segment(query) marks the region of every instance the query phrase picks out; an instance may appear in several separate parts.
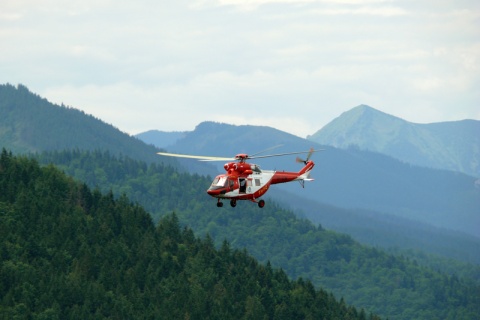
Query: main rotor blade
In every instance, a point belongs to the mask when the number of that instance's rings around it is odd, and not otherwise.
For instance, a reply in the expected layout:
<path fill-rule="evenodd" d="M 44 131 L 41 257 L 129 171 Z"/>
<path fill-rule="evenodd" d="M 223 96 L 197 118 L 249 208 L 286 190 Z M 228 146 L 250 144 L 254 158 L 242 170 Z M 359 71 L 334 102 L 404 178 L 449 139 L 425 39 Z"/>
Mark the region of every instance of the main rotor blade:
<path fill-rule="evenodd" d="M 251 155 L 251 156 L 248 157 L 250 158 L 255 157 L 257 155 L 261 153 L 263 153 L 270 150 L 275 149 L 279 147 L 283 146 L 283 144 L 278 144 L 280 145 L 273 146 L 263 150 Z"/>
<path fill-rule="evenodd" d="M 233 157 L 226 157 L 206 156 L 194 155 L 180 154 L 161 152 L 156 153 L 159 155 L 165 156 L 185 158 L 196 159 L 200 161 L 233 161 L 240 160 Z M 321 149 L 313 150 L 311 149 L 307 151 L 294 152 L 275 154 L 259 156 L 248 156 L 244 159 L 253 159 L 282 156 L 296 154 L 311 153 L 315 152 L 322 151 L 325 149 Z"/>
<path fill-rule="evenodd" d="M 156 153 L 159 155 L 165 156 L 176 157 L 184 158 L 197 159 L 201 161 L 224 161 L 235 160 L 235 158 L 229 157 L 222 157 L 206 156 L 192 155 L 180 154 L 161 152 Z"/>
<path fill-rule="evenodd" d="M 249 159 L 254 159 L 272 157 L 281 156 L 297 154 L 310 153 L 311 151 L 311 153 L 320 151 L 324 151 L 326 149 L 318 149 L 316 150 L 312 150 L 297 152 L 291 152 L 287 153 L 275 154 L 260 156 L 249 157 Z"/>

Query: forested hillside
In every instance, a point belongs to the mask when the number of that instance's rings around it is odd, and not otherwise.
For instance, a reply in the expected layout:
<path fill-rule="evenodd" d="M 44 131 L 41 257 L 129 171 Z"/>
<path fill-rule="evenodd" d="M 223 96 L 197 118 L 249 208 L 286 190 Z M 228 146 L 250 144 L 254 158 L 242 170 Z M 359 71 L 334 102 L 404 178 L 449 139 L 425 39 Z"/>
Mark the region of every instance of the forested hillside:
<path fill-rule="evenodd" d="M 177 172 L 174 168 L 156 164 L 148 165 L 142 162 L 123 157 L 119 159 L 102 152 L 65 151 L 43 154 L 40 158 L 42 162 L 55 162 L 64 171 L 106 191 L 111 190 L 116 197 L 125 193 L 134 201 L 143 205 L 158 219 L 168 212 L 175 211 L 181 223 L 190 227 L 200 236 L 210 235 L 218 247 L 225 238 L 236 250 L 245 248 L 264 264 L 270 261 L 273 267 L 282 267 L 289 276 L 295 278 L 300 277 L 311 280 L 314 285 L 333 291 L 338 298 L 343 297 L 348 303 L 386 317 L 397 319 L 456 318 L 475 319 L 474 315 L 480 312 L 476 302 L 480 299 L 480 290 L 478 284 L 479 268 L 473 266 L 453 275 L 436 271 L 422 266 L 412 259 L 388 254 L 380 250 L 362 246 L 348 236 L 329 231 L 308 221 L 296 218 L 293 213 L 278 206 L 271 199 L 263 210 L 248 202 L 240 202 L 236 208 L 225 207 L 219 210 L 214 204 L 215 200 L 206 195 L 205 190 L 210 183 L 210 178 Z"/>
<path fill-rule="evenodd" d="M 273 268 L 281 267 L 289 277 L 309 279 L 315 287 L 333 291 L 336 297 L 370 312 L 397 319 L 452 318 L 470 319 L 478 311 L 478 266 L 453 263 L 448 265 L 441 259 L 435 262 L 435 271 L 424 266 L 432 265 L 430 259 L 405 257 L 387 254 L 380 250 L 362 246 L 348 236 L 329 231 L 318 225 L 328 217 L 345 217 L 339 208 L 312 203 L 302 208 L 306 217 L 317 217 L 316 223 L 296 218 L 294 213 L 277 204 L 267 195 L 268 206 L 261 210 L 247 202 L 242 202 L 235 208 L 218 209 L 205 191 L 211 183 L 211 178 L 179 171 L 178 162 L 155 155 L 156 149 L 82 112 L 63 106 L 56 106 L 28 91 L 24 86 L 0 86 L 0 143 L 18 153 L 51 150 L 58 150 L 37 155 L 42 163 L 54 163 L 70 175 L 101 191 L 88 191 L 93 195 L 107 194 L 115 204 L 119 201 L 138 203 L 158 221 L 172 212 L 176 212 L 180 225 L 192 228 L 196 236 L 209 238 L 219 249 L 226 238 L 234 249 L 246 249 L 264 264 L 270 261 Z M 412 167 L 381 155 L 354 150 L 340 150 L 332 148 L 320 154 L 315 169 L 315 183 L 300 191 L 316 200 L 327 200 L 358 208 L 370 207 L 357 212 L 370 212 L 372 207 L 388 210 L 430 220 L 434 219 L 449 227 L 461 225 L 478 235 L 475 222 L 478 217 L 479 194 L 470 177 L 446 172 Z M 307 150 L 312 143 L 269 127 L 219 125 L 205 122 L 179 141 L 184 146 L 193 146 L 199 150 L 214 149 L 200 154 L 233 155 L 239 152 L 257 152 L 271 146 L 285 143 L 283 151 Z M 375 225 L 369 221 L 382 222 L 375 217 L 361 214 L 356 218 L 363 221 L 360 227 L 376 226 L 372 237 L 387 232 L 392 223 Z M 442 249 L 479 255 L 477 241 L 466 241 Z M 266 164 L 264 168 L 295 170 L 295 163 L 291 158 Z M 397 226 L 393 229 L 408 238 L 412 229 Z M 38 185 L 34 191 L 48 190 L 41 195 L 49 200 L 49 189 Z M 56 198 L 52 205 L 60 208 L 64 204 Z M 201 173 L 217 171 L 202 166 Z M 200 162 L 187 163 L 192 170 Z M 326 211 L 326 215 L 319 217 L 318 210 Z M 444 238 L 439 245 L 450 240 Z M 446 216 L 448 221 L 439 221 Z"/>
<path fill-rule="evenodd" d="M 286 202 L 297 212 L 303 210 L 312 221 L 342 232 L 348 232 L 365 242 L 383 247 L 395 246 L 420 249 L 468 261 L 479 261 L 479 255 L 468 249 L 472 241 L 460 233 L 451 232 L 445 229 L 460 229 L 478 237 L 478 218 L 477 209 L 480 205 L 480 189 L 472 187 L 474 180 L 462 176 L 431 170 L 419 170 L 377 155 L 353 150 L 342 150 L 332 149 L 313 156 L 317 164 L 312 175 L 317 180 L 303 189 L 296 184 L 278 185 L 270 191 L 269 196 L 275 196 L 279 199 L 290 199 Z M 147 162 L 181 164 L 191 172 L 215 175 L 218 171 L 211 165 L 195 161 L 177 162 L 170 158 L 155 155 L 156 149 L 87 114 L 72 108 L 53 104 L 31 92 L 23 85 L 14 86 L 6 84 L 0 87 L 0 147 L 5 147 L 15 153 L 65 149 L 102 150 L 116 156 L 123 156 Z M 283 149 L 275 150 L 279 152 L 311 148 L 311 142 L 272 128 L 255 126 L 236 126 L 214 123 L 202 123 L 194 131 L 183 136 L 177 147 L 186 148 L 178 151 L 203 154 L 232 155 L 241 152 L 256 152 L 275 145 L 284 144 Z M 265 158 L 258 163 L 265 168 L 298 170 L 292 157 L 283 157 L 269 163 Z M 367 209 L 346 214 L 330 214 L 330 210 L 323 210 L 327 203 L 334 207 Z M 385 214 L 407 216 L 411 222 L 394 219 L 395 232 L 388 232 L 392 226 L 392 220 Z M 438 228 L 419 228 L 411 223 L 422 219 L 423 223 L 436 224 Z M 291 193 L 276 195 L 275 190 L 283 191 L 285 187 Z M 373 210 L 380 214 L 367 214 Z"/>
<path fill-rule="evenodd" d="M 365 312 L 348 306 L 323 290 L 316 288 L 306 279 L 290 280 L 282 270 L 274 268 L 269 264 L 261 265 L 244 250 L 233 249 L 226 240 L 217 251 L 211 237 L 196 238 L 190 228 L 181 228 L 176 214 L 166 215 L 155 227 L 150 216 L 140 206 L 131 204 L 126 196 L 115 199 L 112 193 L 103 194 L 67 177 L 53 166 L 41 168 L 35 160 L 13 156 L 3 149 L 0 160 L 0 318 L 5 319 L 270 319 L 367 319 Z M 369 319 L 379 318 L 370 314 Z"/>
<path fill-rule="evenodd" d="M 77 148 L 84 150 L 107 150 L 115 155 L 127 155 L 132 158 L 148 162 L 160 162 L 159 158 L 155 154 L 157 150 L 152 146 L 147 145 L 141 141 L 94 117 L 76 109 L 63 106 L 55 105 L 31 92 L 23 85 L 14 86 L 7 84 L 0 86 L 0 146 L 17 153 L 38 152 L 49 150 L 59 150 Z M 170 159 L 162 160 L 168 163 Z"/>

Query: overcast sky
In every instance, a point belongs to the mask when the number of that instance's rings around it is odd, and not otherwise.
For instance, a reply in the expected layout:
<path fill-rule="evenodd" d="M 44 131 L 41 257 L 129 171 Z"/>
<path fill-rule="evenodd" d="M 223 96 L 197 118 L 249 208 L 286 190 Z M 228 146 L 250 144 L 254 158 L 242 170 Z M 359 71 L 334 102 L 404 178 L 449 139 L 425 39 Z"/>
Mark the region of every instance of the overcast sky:
<path fill-rule="evenodd" d="M 204 120 L 238 124 L 266 125 L 303 137 L 316 131 L 342 113 L 362 103 L 412 122 L 423 123 L 467 119 L 480 119 L 480 0 L 414 0 L 410 1 L 380 0 L 200 0 L 196 1 L 170 0 L 72 0 L 0 0 L 0 83 L 21 84 L 50 101 L 80 109 L 132 135 L 152 129 L 167 131 L 189 131 Z"/>

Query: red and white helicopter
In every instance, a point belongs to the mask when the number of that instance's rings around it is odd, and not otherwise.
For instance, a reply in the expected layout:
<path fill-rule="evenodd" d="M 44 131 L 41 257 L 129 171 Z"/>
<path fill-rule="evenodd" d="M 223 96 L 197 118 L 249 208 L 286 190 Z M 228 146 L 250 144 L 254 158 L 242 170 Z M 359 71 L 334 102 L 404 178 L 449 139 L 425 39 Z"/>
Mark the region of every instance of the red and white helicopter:
<path fill-rule="evenodd" d="M 217 175 L 213 181 L 207 192 L 211 196 L 217 199 L 217 207 L 223 207 L 222 199 L 229 199 L 232 207 L 236 206 L 238 200 L 249 200 L 258 204 L 259 208 L 263 208 L 265 204 L 264 200 L 257 201 L 260 197 L 264 195 L 272 184 L 284 183 L 294 181 L 299 181 L 304 187 L 304 181 L 314 181 L 310 176 L 310 172 L 314 166 L 314 162 L 309 159 L 313 153 L 321 150 L 314 150 L 312 147 L 309 151 L 295 152 L 256 156 L 264 151 L 251 155 L 242 153 L 237 155 L 233 158 L 229 157 L 223 157 L 201 156 L 158 152 L 159 155 L 177 157 L 196 159 L 200 161 L 237 161 L 235 162 L 227 162 L 224 166 L 226 173 Z M 299 154 L 308 153 L 305 160 L 297 157 L 296 161 L 304 163 L 304 167 L 298 172 L 294 172 L 267 170 L 262 170 L 258 165 L 245 162 L 250 159 L 254 159 Z"/>

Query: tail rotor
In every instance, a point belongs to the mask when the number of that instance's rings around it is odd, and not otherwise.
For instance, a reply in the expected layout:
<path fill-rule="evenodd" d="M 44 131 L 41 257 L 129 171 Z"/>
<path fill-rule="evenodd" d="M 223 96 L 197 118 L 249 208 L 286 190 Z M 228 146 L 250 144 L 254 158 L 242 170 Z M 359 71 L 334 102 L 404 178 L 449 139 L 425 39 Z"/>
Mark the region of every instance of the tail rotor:
<path fill-rule="evenodd" d="M 310 148 L 310 150 L 307 155 L 306 159 L 301 159 L 301 158 L 297 156 L 296 161 L 298 163 L 304 163 L 306 165 L 309 160 L 311 156 L 315 150 L 312 148 Z"/>

